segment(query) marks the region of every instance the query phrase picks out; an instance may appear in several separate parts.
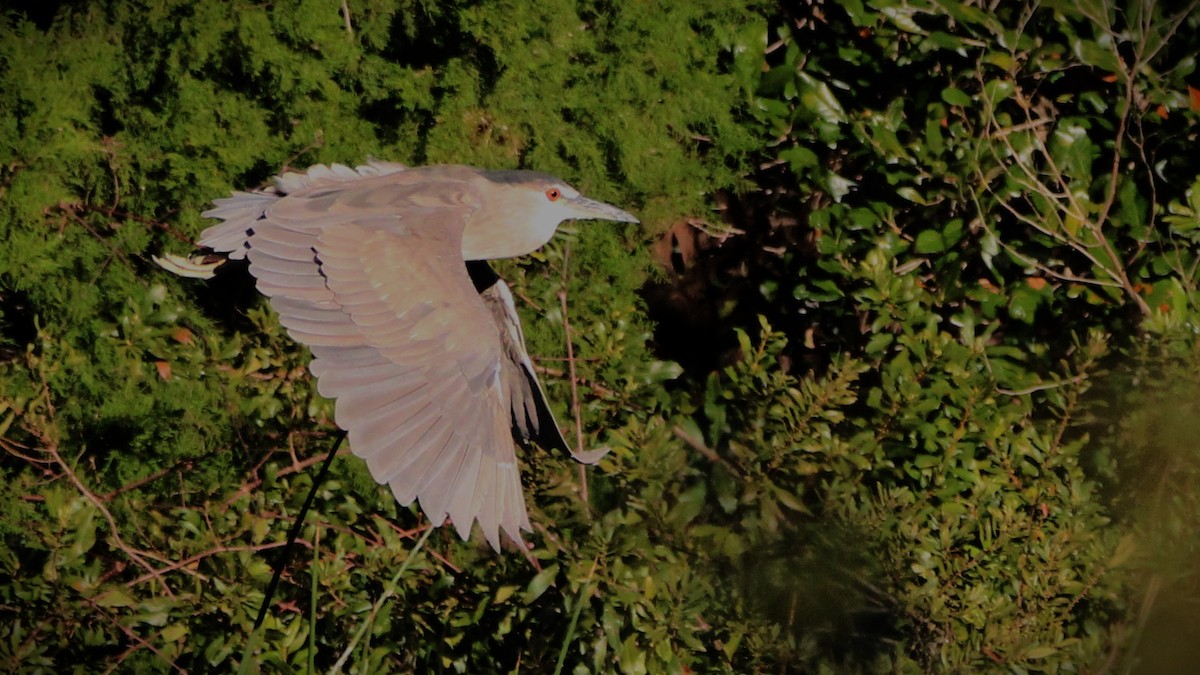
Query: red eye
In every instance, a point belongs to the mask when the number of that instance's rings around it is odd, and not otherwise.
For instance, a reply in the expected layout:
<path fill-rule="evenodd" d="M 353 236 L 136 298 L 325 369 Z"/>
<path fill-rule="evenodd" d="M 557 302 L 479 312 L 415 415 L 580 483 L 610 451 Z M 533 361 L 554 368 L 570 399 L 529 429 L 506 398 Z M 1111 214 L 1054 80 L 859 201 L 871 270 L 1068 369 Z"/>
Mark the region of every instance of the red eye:
<path fill-rule="evenodd" d="M 545 194 L 550 201 L 557 201 L 561 197 L 561 193 L 559 189 L 555 188 L 551 188 L 546 190 Z"/>

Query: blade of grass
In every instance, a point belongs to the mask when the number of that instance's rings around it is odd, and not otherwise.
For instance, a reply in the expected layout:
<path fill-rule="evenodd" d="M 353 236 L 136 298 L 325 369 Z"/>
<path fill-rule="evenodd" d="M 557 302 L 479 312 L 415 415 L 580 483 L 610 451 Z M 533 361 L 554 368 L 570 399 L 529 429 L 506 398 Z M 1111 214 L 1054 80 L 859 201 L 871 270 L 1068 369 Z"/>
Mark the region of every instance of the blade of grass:
<path fill-rule="evenodd" d="M 598 556 L 594 561 L 588 575 L 579 591 L 565 637 L 559 653 L 555 669 L 553 675 L 561 675 L 569 647 L 575 638 L 578 619 L 584 602 L 592 590 L 592 583 L 599 560 Z"/>
<path fill-rule="evenodd" d="M 394 594 L 396 586 L 401 578 L 416 559 L 434 528 L 431 524 L 425 530 L 404 562 L 394 576 L 384 592 L 376 601 L 367 617 L 330 671 L 330 675 L 337 675 L 340 671 L 357 645 L 362 639 L 373 622 L 374 617 L 385 602 Z"/>
<path fill-rule="evenodd" d="M 319 579 L 317 565 L 319 561 L 320 539 L 321 528 L 317 527 L 314 533 L 313 557 L 310 567 L 311 582 L 310 595 L 307 672 L 310 675 L 315 672 L 316 630 L 318 591 L 318 583 Z"/>
<path fill-rule="evenodd" d="M 330 466 L 346 436 L 345 431 L 339 430 L 329 453 L 323 462 L 303 505 L 287 537 L 286 543 L 278 558 L 254 624 L 254 629 L 243 651 L 241 662 L 238 669 L 238 675 L 248 675 L 251 671 L 252 656 L 262 644 L 264 631 L 264 621 L 269 607 L 283 570 L 290 558 L 296 540 L 314 500 L 316 493 L 327 474 Z"/>

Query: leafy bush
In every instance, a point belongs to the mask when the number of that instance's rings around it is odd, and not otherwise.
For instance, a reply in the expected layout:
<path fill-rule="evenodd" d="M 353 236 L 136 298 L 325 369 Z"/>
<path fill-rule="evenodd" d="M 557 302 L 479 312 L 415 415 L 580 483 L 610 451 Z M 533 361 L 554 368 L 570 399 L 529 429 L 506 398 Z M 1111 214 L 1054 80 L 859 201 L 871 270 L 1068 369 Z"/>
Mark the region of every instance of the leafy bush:
<path fill-rule="evenodd" d="M 373 0 L 337 3 L 95 3 L 9 12 L 0 42 L 0 230 L 10 255 L 0 257 L 0 505 L 0 661 L 8 670 L 57 671 L 80 664 L 125 670 L 302 669 L 606 672 L 1072 671 L 1190 664 L 1185 631 L 1164 631 L 1195 599 L 1197 495 L 1190 421 L 1195 396 L 1200 162 L 1193 151 L 1200 103 L 1195 71 L 1200 12 L 1135 3 L 1002 3 L 987 12 L 971 2 L 436 3 Z M 535 450 L 525 456 L 537 566 L 512 552 L 498 556 L 439 529 L 413 554 L 428 524 L 376 486 L 356 459 L 340 460 L 322 487 L 260 645 L 247 645 L 273 559 L 332 439 L 331 404 L 315 394 L 305 351 L 288 340 L 242 270 L 203 285 L 172 278 L 149 262 L 150 253 L 186 250 L 204 224 L 198 214 L 213 199 L 284 169 L 371 156 L 414 163 L 449 162 L 546 170 L 642 215 L 645 226 L 572 225 L 539 254 L 499 265 L 522 302 L 528 336 L 564 425 L 614 452 L 584 477 L 568 459 Z M 563 336 L 569 323 L 579 393 L 571 386 Z"/>

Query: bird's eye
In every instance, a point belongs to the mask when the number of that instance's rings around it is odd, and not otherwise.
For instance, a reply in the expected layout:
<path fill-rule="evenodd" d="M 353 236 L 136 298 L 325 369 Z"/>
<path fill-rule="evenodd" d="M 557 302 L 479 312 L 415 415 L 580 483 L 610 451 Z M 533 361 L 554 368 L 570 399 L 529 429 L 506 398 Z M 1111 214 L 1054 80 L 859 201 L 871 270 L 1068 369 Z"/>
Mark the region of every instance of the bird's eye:
<path fill-rule="evenodd" d="M 558 200 L 561 196 L 561 191 L 557 188 L 548 188 L 545 193 L 548 199 L 553 202 Z"/>

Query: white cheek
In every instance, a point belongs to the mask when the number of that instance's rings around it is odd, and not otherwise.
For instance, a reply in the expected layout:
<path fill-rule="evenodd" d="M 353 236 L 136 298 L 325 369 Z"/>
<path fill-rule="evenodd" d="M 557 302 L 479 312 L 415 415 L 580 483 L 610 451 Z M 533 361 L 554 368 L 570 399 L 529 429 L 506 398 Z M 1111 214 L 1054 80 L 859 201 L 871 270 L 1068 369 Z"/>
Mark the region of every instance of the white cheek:
<path fill-rule="evenodd" d="M 469 223 L 463 234 L 462 252 L 465 258 L 469 260 L 504 258 L 526 255 L 541 247 L 552 238 L 558 226 L 569 212 L 562 205 L 543 200 L 528 205 L 519 210 L 524 214 L 518 219 L 512 219 L 506 224 L 502 221 Z"/>
<path fill-rule="evenodd" d="M 560 223 L 569 216 L 569 210 L 562 204 L 558 204 L 546 201 L 537 209 L 530 229 L 531 239 L 530 243 L 536 248 L 540 247 L 551 239 Z"/>

